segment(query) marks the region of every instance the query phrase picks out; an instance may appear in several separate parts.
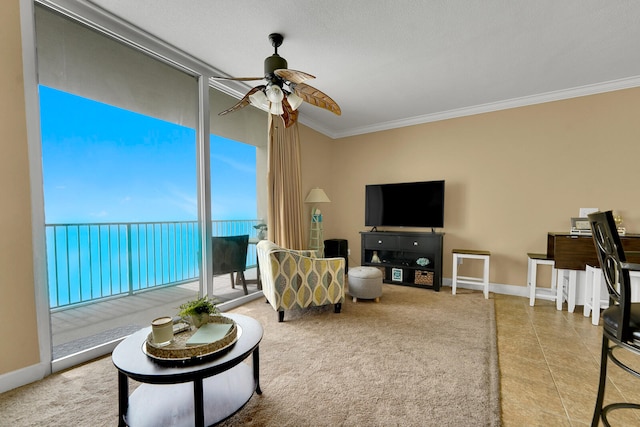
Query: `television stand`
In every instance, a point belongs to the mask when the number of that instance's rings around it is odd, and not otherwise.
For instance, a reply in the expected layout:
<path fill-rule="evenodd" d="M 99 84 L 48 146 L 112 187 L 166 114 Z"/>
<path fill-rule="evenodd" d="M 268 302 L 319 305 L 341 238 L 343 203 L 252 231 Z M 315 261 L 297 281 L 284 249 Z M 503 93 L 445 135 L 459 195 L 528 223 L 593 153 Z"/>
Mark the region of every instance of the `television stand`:
<path fill-rule="evenodd" d="M 443 240 L 444 233 L 436 233 L 432 228 L 432 232 L 389 232 L 377 231 L 361 232 L 361 265 L 366 266 L 372 266 L 384 269 L 383 276 L 385 283 L 433 289 L 435 291 L 439 291 L 442 284 L 442 262 Z M 381 262 L 371 262 L 375 251 Z"/>

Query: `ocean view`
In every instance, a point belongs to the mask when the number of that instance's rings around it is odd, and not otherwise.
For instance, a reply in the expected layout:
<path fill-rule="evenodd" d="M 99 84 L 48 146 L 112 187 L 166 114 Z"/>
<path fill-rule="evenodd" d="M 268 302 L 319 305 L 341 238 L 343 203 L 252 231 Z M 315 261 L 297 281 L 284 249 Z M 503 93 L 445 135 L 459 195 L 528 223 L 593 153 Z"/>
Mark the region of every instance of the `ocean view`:
<path fill-rule="evenodd" d="M 83 224 L 50 225 L 46 227 L 47 257 L 50 307 L 56 308 L 112 296 L 126 294 L 161 286 L 175 285 L 198 280 L 200 272 L 199 265 L 200 248 L 198 242 L 199 231 L 197 221 L 183 222 Z M 247 234 L 255 238 L 257 220 L 213 221 L 213 234 L 218 236 Z M 247 257 L 247 267 L 254 266 L 256 257 L 255 246 L 250 245 Z"/>
<path fill-rule="evenodd" d="M 115 295 L 130 293 L 154 287 L 197 280 L 199 276 L 199 253 L 196 184 L 196 136 L 195 129 L 157 119 L 40 85 L 44 194 L 45 204 L 47 261 L 50 307 L 55 308 Z M 211 205 L 214 235 L 257 234 L 253 226 L 257 223 L 256 190 L 256 147 L 221 137 L 211 134 Z M 250 247 L 249 264 L 255 263 L 255 252 Z"/>

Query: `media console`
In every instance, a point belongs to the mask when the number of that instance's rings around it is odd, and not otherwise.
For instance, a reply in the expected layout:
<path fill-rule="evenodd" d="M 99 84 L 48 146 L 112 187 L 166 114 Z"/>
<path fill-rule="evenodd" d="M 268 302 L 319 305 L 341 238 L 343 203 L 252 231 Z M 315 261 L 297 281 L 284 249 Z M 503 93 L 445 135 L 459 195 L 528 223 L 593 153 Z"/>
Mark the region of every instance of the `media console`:
<path fill-rule="evenodd" d="M 361 232 L 361 265 L 366 266 L 372 266 L 384 268 L 384 282 L 394 284 L 419 287 L 427 287 L 439 292 L 442 282 L 442 262 L 443 240 L 444 233 L 426 232 L 402 232 L 377 231 L 373 232 Z"/>

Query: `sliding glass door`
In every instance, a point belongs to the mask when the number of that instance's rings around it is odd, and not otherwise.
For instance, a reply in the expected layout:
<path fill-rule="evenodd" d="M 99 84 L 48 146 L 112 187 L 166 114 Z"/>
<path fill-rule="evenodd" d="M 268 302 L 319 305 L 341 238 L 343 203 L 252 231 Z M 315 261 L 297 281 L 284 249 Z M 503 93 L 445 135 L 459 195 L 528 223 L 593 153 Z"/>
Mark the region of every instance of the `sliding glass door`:
<path fill-rule="evenodd" d="M 49 301 L 51 312 L 53 360 L 64 358 L 119 338 L 147 325 L 156 317 L 176 314 L 178 305 L 200 293 L 203 285 L 199 265 L 200 249 L 196 166 L 198 85 L 195 77 L 102 34 L 42 8 L 37 8 L 36 20 L 40 85 L 40 99 Z"/>
<path fill-rule="evenodd" d="M 231 114 L 220 117 L 217 113 L 236 103 L 238 101 L 214 88 L 209 88 L 210 118 L 211 133 L 210 138 L 210 163 L 212 236 L 249 235 L 245 275 L 248 282 L 248 292 L 258 291 L 256 244 L 258 240 L 259 224 L 266 224 L 266 199 L 265 170 L 267 151 L 267 113 L 252 107 L 246 107 Z M 237 285 L 233 289 L 227 277 L 214 277 L 213 284 L 214 295 L 222 302 L 243 294 Z"/>
<path fill-rule="evenodd" d="M 255 247 L 258 224 L 266 221 L 267 114 L 250 106 L 223 118 L 216 114 L 238 100 L 204 84 L 213 73 L 209 66 L 166 46 L 149 36 L 85 4 L 62 0 L 35 7 L 42 142 L 48 290 L 54 359 L 64 361 L 57 366 L 70 366 L 64 360 L 116 341 L 121 337 L 149 324 L 155 317 L 176 315 L 180 303 L 212 291 L 243 295 L 242 288 L 233 290 L 229 281 L 212 286 L 209 235 L 249 234 L 251 239 L 247 258 L 248 278 L 255 279 Z M 249 285 L 250 293 L 258 288 Z"/>

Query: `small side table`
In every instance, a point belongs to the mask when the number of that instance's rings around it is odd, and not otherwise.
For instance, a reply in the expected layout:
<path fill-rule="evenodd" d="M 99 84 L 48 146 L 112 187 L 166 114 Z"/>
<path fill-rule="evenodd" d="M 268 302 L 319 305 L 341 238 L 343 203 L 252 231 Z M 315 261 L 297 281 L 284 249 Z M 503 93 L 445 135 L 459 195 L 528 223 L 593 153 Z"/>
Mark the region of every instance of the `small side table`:
<path fill-rule="evenodd" d="M 478 284 L 482 285 L 483 289 L 484 298 L 488 300 L 489 294 L 489 279 L 490 257 L 490 252 L 483 250 L 452 249 L 453 256 L 452 287 L 452 294 L 455 295 L 457 286 L 458 283 L 471 284 L 471 285 Z M 481 260 L 483 263 L 483 273 L 482 277 L 464 276 L 458 276 L 458 264 L 462 262 L 463 259 L 472 259 Z"/>

